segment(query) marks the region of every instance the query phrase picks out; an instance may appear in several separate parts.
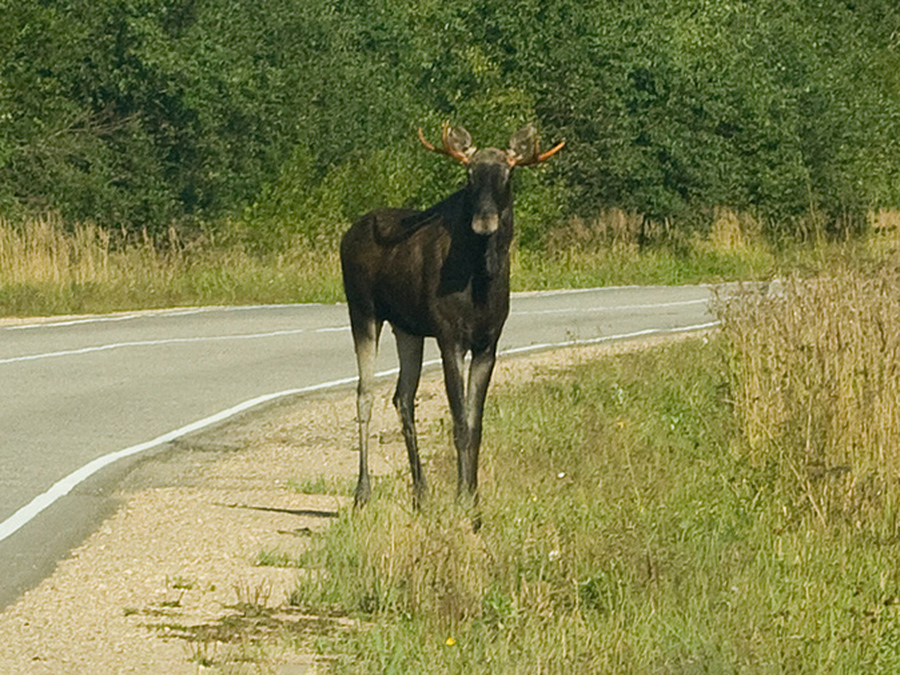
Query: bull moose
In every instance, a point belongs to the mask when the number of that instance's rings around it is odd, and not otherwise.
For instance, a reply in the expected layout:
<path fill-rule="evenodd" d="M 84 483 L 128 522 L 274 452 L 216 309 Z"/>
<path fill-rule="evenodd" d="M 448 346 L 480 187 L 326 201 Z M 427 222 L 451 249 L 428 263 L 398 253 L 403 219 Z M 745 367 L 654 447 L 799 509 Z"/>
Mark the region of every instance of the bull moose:
<path fill-rule="evenodd" d="M 389 322 L 395 333 L 400 366 L 393 402 L 400 416 L 413 479 L 413 504 L 419 507 L 427 489 L 419 456 L 415 426 L 415 397 L 421 373 L 424 337 L 435 337 L 441 354 L 445 386 L 453 421 L 453 437 L 457 455 L 457 497 L 477 501 L 477 470 L 485 399 L 495 361 L 498 341 L 509 310 L 510 247 L 513 236 L 513 199 L 511 179 L 513 168 L 541 163 L 562 149 L 564 142 L 541 154 L 535 127 L 528 125 L 512 136 L 508 150 L 493 148 L 476 149 L 466 129 L 443 124 L 441 149 L 433 146 L 418 129 L 419 140 L 430 151 L 448 156 L 467 166 L 468 179 L 464 187 L 425 211 L 391 208 L 378 209 L 359 218 L 342 237 L 340 251 L 343 279 L 359 373 L 357 405 L 359 433 L 359 473 L 354 502 L 359 508 L 369 501 L 371 490 L 368 466 L 368 435 L 374 396 L 376 351 L 383 322 Z M 466 374 L 466 357 L 470 352 L 471 358 Z"/>

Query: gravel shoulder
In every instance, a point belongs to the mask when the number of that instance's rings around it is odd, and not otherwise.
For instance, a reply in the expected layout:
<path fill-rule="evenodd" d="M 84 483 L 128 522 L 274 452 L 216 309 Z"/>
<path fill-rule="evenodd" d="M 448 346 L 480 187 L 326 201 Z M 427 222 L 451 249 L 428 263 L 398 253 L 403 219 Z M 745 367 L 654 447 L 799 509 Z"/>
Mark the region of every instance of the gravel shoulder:
<path fill-rule="evenodd" d="M 171 449 L 137 465 L 119 487 L 120 508 L 45 580 L 0 614 L 0 673 L 141 673 L 190 674 L 207 672 L 300 674 L 322 672 L 326 664 L 313 655 L 311 640 L 341 620 L 300 614 L 287 602 L 301 569 L 257 565 L 262 552 L 278 550 L 296 556 L 308 546 L 309 534 L 323 529 L 351 501 L 343 496 L 303 493 L 296 487 L 318 480 L 347 487 L 337 492 L 349 496 L 357 469 L 355 395 L 345 392 L 314 398 L 307 397 L 269 408 L 202 435 L 177 442 Z M 536 372 L 677 339 L 670 337 L 561 351 L 499 362 L 491 388 L 510 386 L 532 378 Z M 376 476 L 406 470 L 406 455 L 391 399 L 392 383 L 381 385 L 372 421 L 373 444 L 369 467 Z M 439 371 L 424 375 L 418 398 L 417 416 L 422 428 L 448 414 Z"/>

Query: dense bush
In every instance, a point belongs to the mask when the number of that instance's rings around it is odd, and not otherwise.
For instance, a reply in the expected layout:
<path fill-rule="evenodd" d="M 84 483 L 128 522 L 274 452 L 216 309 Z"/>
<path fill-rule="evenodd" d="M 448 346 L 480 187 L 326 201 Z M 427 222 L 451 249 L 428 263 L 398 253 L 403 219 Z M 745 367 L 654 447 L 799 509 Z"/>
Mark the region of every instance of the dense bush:
<path fill-rule="evenodd" d="M 306 2 L 283 0 L 231 3 L 220 0 L 47 0 L 5 5 L 0 43 L 0 210 L 7 215 L 53 209 L 71 220 L 93 220 L 105 227 L 162 230 L 172 224 L 242 218 L 264 235 L 299 233 L 313 241 L 330 241 L 347 220 L 382 200 L 422 204 L 435 200 L 461 178 L 459 169 L 423 156 L 414 137 L 417 124 L 435 133 L 443 118 L 465 124 L 481 144 L 501 144 L 523 122 L 537 122 L 548 142 L 565 136 L 568 149 L 548 169 L 531 173 L 521 223 L 533 242 L 558 220 L 615 206 L 684 225 L 719 204 L 752 212 L 776 235 L 802 235 L 810 225 L 846 230 L 860 227 L 866 208 L 900 203 L 900 55 L 895 51 L 900 15 L 889 0 L 793 2 L 654 0 L 638 4 L 560 0 L 518 2 Z"/>

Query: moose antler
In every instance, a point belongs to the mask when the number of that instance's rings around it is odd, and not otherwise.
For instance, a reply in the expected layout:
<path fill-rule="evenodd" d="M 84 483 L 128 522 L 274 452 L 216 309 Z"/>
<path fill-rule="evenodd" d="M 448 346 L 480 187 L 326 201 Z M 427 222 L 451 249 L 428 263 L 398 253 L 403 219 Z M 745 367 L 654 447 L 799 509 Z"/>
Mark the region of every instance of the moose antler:
<path fill-rule="evenodd" d="M 428 150 L 455 158 L 462 163 L 467 164 L 474 153 L 475 149 L 471 144 L 471 136 L 463 127 L 451 127 L 448 122 L 444 122 L 442 126 L 442 148 L 438 149 L 426 139 L 421 128 L 418 129 L 418 135 L 421 142 Z"/>
<path fill-rule="evenodd" d="M 566 142 L 564 139 L 555 146 L 549 150 L 537 156 L 533 163 L 539 163 L 545 161 L 555 154 L 565 146 Z"/>
<path fill-rule="evenodd" d="M 508 161 L 511 166 L 526 166 L 540 163 L 545 161 L 555 154 L 565 146 L 565 141 L 562 141 L 552 148 L 540 154 L 539 145 L 539 140 L 536 134 L 533 137 L 533 146 L 527 155 L 523 155 L 516 153 L 511 153 L 508 157 Z"/>

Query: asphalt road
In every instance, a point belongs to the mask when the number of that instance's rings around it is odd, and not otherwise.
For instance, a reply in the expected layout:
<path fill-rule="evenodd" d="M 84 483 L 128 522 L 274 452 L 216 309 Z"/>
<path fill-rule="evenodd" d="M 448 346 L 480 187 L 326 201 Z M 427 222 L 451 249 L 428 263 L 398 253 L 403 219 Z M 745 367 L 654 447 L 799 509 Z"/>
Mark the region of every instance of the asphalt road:
<path fill-rule="evenodd" d="M 210 428 L 233 416 L 275 400 L 319 390 L 354 386 L 356 372 L 346 310 L 342 304 L 183 309 L 0 326 L 0 571 L 0 609 L 51 572 L 57 561 L 87 536 L 116 505 L 110 496 L 126 471 L 139 458 L 168 447 L 175 439 Z M 570 344 L 608 341 L 707 327 L 714 319 L 707 310 L 710 288 L 696 287 L 631 287 L 515 295 L 500 347 L 506 357 Z M 387 378 L 396 364 L 392 334 L 384 330 L 378 368 Z M 429 343 L 425 359 L 437 363 L 437 348 Z"/>

